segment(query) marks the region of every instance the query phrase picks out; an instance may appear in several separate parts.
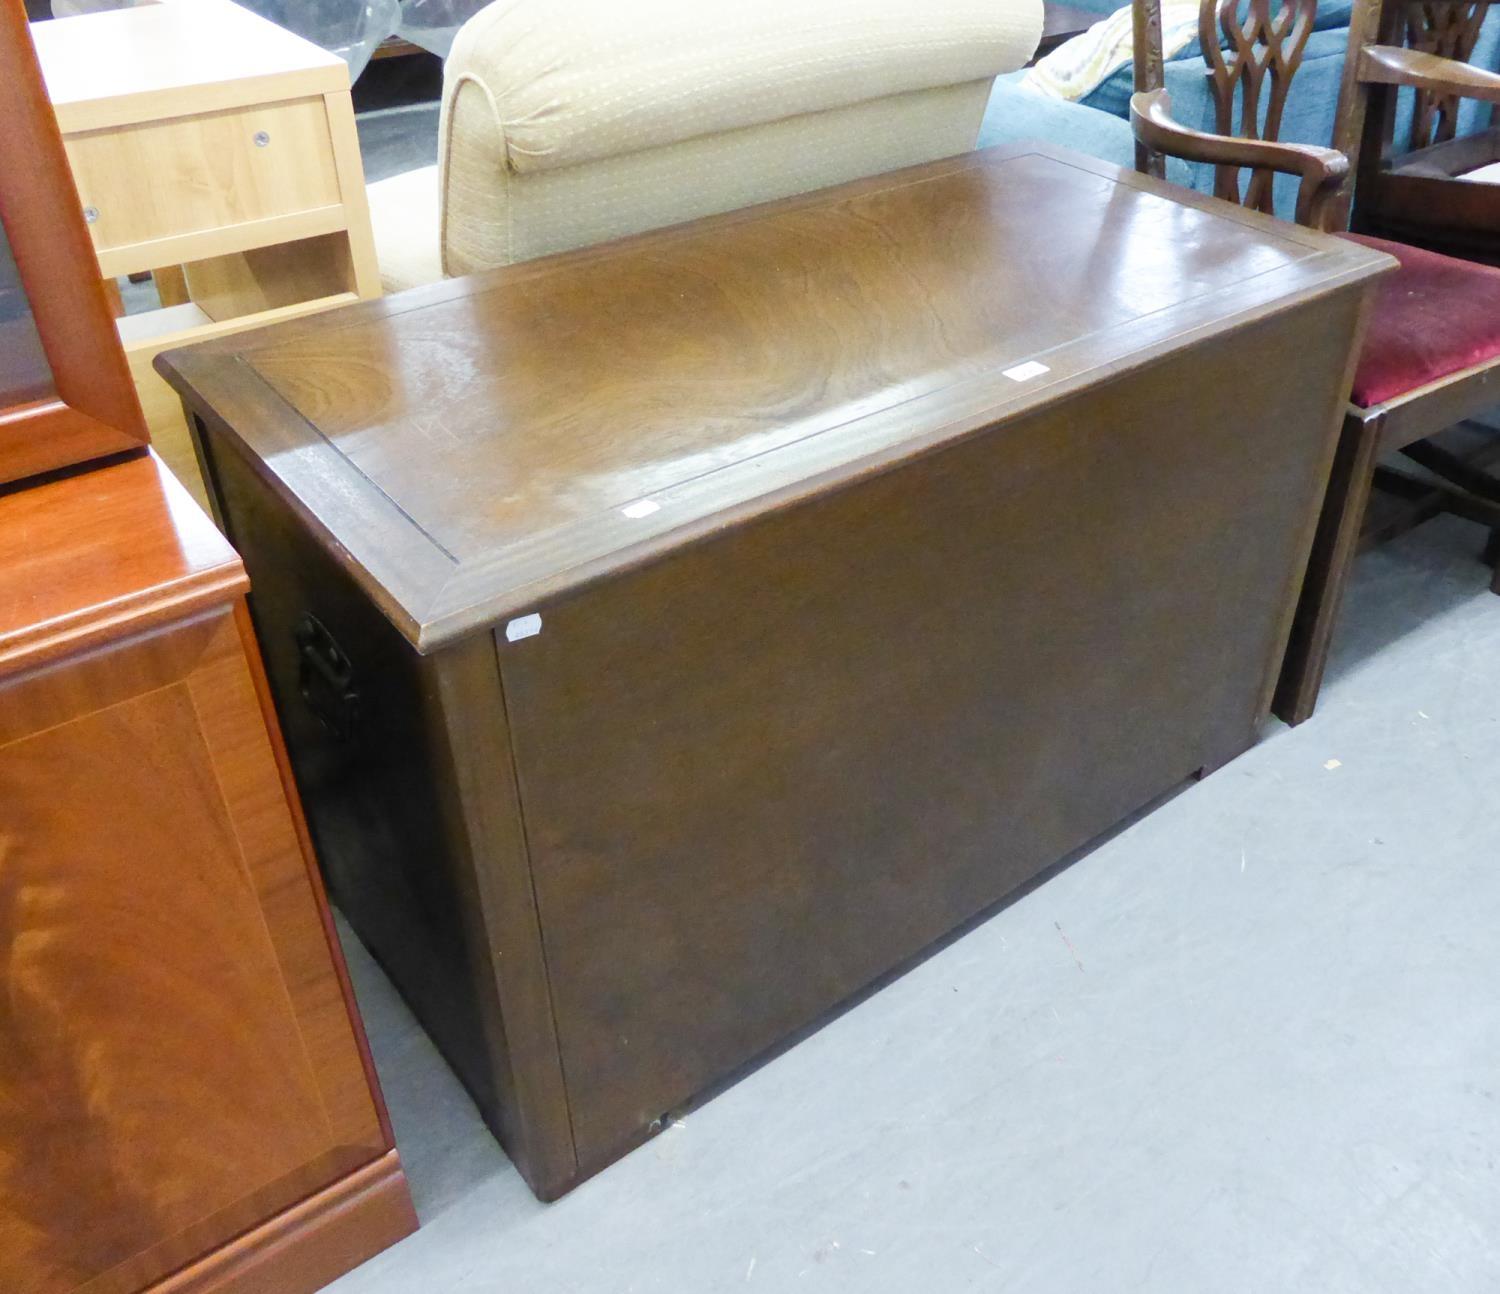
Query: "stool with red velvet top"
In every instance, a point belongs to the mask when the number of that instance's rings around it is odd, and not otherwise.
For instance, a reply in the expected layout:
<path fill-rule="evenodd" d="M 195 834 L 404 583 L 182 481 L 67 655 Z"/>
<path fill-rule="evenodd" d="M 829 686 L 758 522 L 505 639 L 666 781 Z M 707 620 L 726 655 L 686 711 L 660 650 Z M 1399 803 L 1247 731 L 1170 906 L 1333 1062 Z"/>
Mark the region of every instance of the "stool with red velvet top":
<path fill-rule="evenodd" d="M 1441 508 L 1477 520 L 1500 536 L 1500 483 L 1426 439 L 1500 404 L 1500 269 L 1397 243 L 1346 232 L 1343 236 L 1392 255 L 1398 268 L 1377 284 L 1351 381 L 1351 393 L 1273 707 L 1287 723 L 1299 723 L 1313 712 L 1348 571 L 1357 551 L 1373 482 L 1421 490 L 1441 499 Z M 1160 0 L 1135 0 L 1136 88 L 1130 107 L 1140 169 L 1163 177 L 1166 154 L 1217 166 L 1215 195 L 1270 214 L 1276 174 L 1298 177 L 1297 221 L 1327 233 L 1346 230 L 1352 182 L 1350 158 L 1362 136 L 1367 110 L 1382 110 L 1383 96 L 1402 87 L 1455 102 L 1462 97 L 1500 104 L 1500 76 L 1431 52 L 1443 15 L 1426 12 L 1444 6 L 1411 6 L 1404 30 L 1383 18 L 1381 0 L 1354 0 L 1346 72 L 1335 127 L 1335 149 L 1289 143 L 1274 138 L 1288 91 L 1316 16 L 1317 0 L 1201 1 L 1205 31 L 1221 26 L 1231 39 L 1209 66 L 1209 82 L 1222 130 L 1238 119 L 1242 135 L 1205 133 L 1176 123 L 1163 85 Z M 1399 450 L 1458 488 L 1434 488 L 1376 467 L 1382 455 Z M 1482 22 L 1487 4 L 1468 5 Z M 1411 46 L 1375 43 L 1382 37 Z"/>

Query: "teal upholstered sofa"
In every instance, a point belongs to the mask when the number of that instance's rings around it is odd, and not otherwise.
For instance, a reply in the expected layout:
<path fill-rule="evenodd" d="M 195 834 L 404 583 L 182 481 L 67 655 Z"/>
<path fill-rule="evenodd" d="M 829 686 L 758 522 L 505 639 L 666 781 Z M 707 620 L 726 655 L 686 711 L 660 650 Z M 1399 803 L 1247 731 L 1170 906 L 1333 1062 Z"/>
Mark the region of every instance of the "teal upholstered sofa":
<path fill-rule="evenodd" d="M 1134 165 L 1134 140 L 1128 117 L 1133 71 L 1127 64 L 1078 102 L 1049 98 L 1022 84 L 1025 71 L 1002 76 L 995 83 L 978 139 L 979 147 L 1034 138 L 1054 143 L 1127 167 Z M 1288 97 L 1280 136 L 1286 141 L 1331 145 L 1340 80 L 1346 51 L 1351 0 L 1324 0 Z M 1174 116 L 1185 125 L 1208 131 L 1216 130 L 1200 47 L 1195 39 L 1165 65 L 1165 85 L 1172 98 Z M 1500 66 L 1500 11 L 1498 7 L 1486 22 L 1470 62 L 1492 70 Z M 1213 166 L 1168 158 L 1168 179 L 1203 192 L 1213 192 Z M 1470 100 L 1462 107 L 1458 133 L 1465 134 L 1489 124 L 1490 107 Z M 1278 176 L 1275 192 L 1277 213 L 1290 220 L 1295 202 L 1296 179 Z M 1101 7 L 1106 17 L 1111 0 L 1083 0 L 1089 8 Z M 1398 110 L 1397 123 L 1407 120 L 1410 113 Z"/>

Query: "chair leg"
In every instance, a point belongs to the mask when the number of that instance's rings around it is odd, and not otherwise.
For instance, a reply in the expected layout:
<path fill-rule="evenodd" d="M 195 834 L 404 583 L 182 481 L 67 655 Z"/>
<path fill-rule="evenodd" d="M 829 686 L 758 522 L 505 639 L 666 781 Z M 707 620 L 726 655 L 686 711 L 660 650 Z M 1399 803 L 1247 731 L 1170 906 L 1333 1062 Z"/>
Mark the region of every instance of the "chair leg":
<path fill-rule="evenodd" d="M 1500 504 L 1500 480 L 1479 466 L 1427 440 L 1419 440 L 1402 448 L 1402 454 L 1443 479 L 1481 499 Z"/>
<path fill-rule="evenodd" d="M 1328 650 L 1350 568 L 1358 547 L 1361 524 L 1367 507 L 1377 456 L 1378 431 L 1375 426 L 1348 416 L 1343 427 L 1278 683 L 1271 711 L 1289 725 L 1298 725 L 1313 714 L 1326 665 Z"/>
<path fill-rule="evenodd" d="M 1500 594 L 1500 525 L 1495 522 L 1494 511 L 1500 504 L 1500 479 L 1484 469 L 1486 462 L 1494 457 L 1493 450 L 1485 461 L 1462 458 L 1424 439 L 1403 448 L 1402 454 L 1466 493 L 1455 499 L 1450 497 L 1445 503 L 1445 508 L 1491 527 L 1482 560 L 1492 568 L 1491 592 Z"/>

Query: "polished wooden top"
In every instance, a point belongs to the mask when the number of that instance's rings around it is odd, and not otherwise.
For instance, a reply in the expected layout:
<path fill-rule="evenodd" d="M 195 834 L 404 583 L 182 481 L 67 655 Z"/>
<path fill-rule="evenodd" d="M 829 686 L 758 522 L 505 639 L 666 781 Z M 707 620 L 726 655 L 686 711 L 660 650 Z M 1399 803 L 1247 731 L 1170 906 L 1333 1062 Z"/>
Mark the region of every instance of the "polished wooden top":
<path fill-rule="evenodd" d="M 347 67 L 341 58 L 228 0 L 165 0 L 135 6 L 32 23 L 32 36 L 60 129 L 65 133 L 197 113 L 270 99 L 324 93 L 348 88 Z"/>
<path fill-rule="evenodd" d="M 0 491 L 0 676 L 45 662 L 60 654 L 107 640 L 127 624 L 132 632 L 226 601 L 248 586 L 238 556 L 187 492 L 152 453 L 144 451 L 119 461 Z"/>
<path fill-rule="evenodd" d="M 699 535 L 1003 421 L 1178 347 L 1381 272 L 1388 258 L 1074 155 L 1033 145 L 986 151 L 418 291 L 162 356 L 160 371 L 243 442 L 273 485 L 295 497 L 327 544 L 415 644 L 425 649 Z"/>

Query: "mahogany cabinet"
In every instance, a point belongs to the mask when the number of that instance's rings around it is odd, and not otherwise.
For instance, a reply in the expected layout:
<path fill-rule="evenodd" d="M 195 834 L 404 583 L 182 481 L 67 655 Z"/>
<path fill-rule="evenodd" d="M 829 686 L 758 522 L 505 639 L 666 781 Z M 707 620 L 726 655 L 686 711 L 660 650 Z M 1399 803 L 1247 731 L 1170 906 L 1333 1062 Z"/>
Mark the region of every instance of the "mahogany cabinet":
<path fill-rule="evenodd" d="M 218 1291 L 306 1294 L 416 1227 L 242 605 L 246 579 L 236 555 L 154 455 L 147 454 L 0 495 L 0 1268 L 5 1294 L 119 1294 Z"/>
<path fill-rule="evenodd" d="M 10 1294 L 309 1294 L 417 1225 L 332 928 L 244 605 L 247 577 L 235 552 L 151 451 L 18 3 L 0 0 L 0 1292 Z"/>
<path fill-rule="evenodd" d="M 457 1070 L 535 1191 L 551 1198 L 607 1164 L 768 1051 L 1170 789 L 1246 749 L 1265 715 L 1323 491 L 1365 294 L 1387 262 L 1377 254 L 1058 150 L 1023 145 L 952 159 L 175 352 L 158 361 L 193 413 L 222 520 L 256 583 L 250 602 L 320 854 L 340 904 Z"/>

